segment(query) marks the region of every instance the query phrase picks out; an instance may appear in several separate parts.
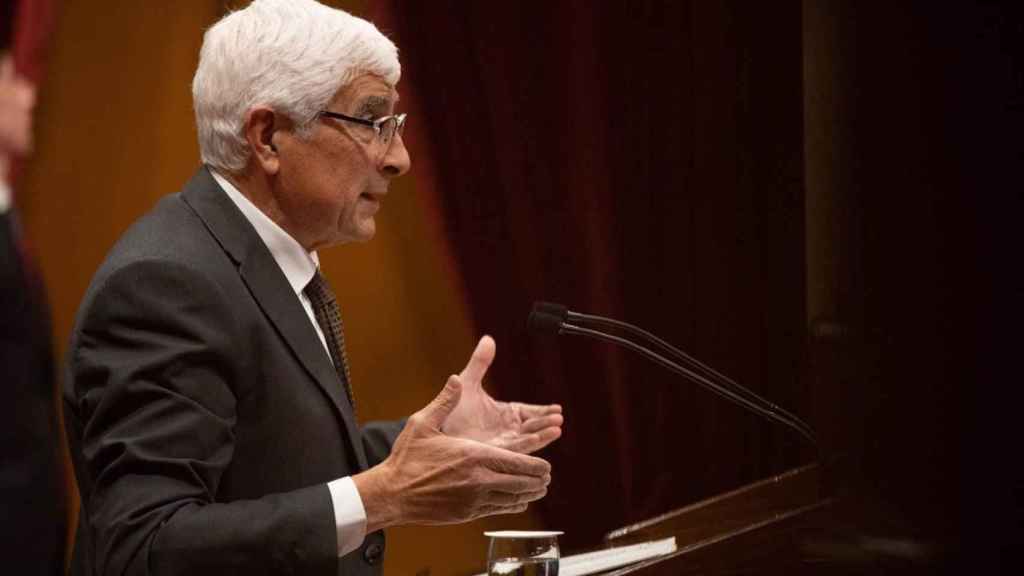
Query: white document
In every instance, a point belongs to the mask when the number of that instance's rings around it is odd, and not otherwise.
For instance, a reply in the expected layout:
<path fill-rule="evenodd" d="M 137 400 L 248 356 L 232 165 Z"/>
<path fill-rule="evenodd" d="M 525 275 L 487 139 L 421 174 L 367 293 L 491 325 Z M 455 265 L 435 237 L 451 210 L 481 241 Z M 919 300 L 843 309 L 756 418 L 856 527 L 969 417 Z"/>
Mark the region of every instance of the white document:
<path fill-rule="evenodd" d="M 658 540 L 561 557 L 559 564 L 559 576 L 584 576 L 602 572 L 636 563 L 641 561 L 675 552 L 677 548 L 675 537 L 671 537 L 662 540 Z M 484 573 L 475 576 L 486 576 Z"/>
<path fill-rule="evenodd" d="M 652 558 L 669 554 L 678 550 L 674 536 L 666 539 L 653 541 L 562 557 L 559 563 L 559 576 L 582 576 L 598 573 L 617 568 Z"/>

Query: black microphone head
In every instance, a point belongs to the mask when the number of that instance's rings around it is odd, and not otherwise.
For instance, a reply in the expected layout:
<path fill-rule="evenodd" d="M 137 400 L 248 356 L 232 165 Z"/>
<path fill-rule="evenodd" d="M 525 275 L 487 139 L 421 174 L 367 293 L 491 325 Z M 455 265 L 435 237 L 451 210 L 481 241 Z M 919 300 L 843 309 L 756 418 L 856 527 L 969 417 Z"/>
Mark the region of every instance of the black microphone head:
<path fill-rule="evenodd" d="M 562 323 L 567 319 L 569 311 L 565 306 L 556 303 L 541 301 L 534 302 L 533 311 L 536 312 L 547 314 L 557 317 Z"/>
<path fill-rule="evenodd" d="M 542 310 L 535 306 L 528 318 L 528 326 L 531 330 L 541 332 L 552 334 L 559 334 L 563 320 L 557 316 Z"/>

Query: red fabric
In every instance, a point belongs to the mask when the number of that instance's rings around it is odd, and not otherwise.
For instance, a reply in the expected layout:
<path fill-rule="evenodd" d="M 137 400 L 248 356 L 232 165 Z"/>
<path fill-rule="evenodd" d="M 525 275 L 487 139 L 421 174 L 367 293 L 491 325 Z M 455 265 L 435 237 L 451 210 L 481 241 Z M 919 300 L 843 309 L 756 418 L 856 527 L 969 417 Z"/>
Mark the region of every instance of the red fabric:
<path fill-rule="evenodd" d="M 15 16 L 16 20 L 12 37 L 12 52 L 14 56 L 17 71 L 38 85 L 42 81 L 45 68 L 45 56 L 48 44 L 48 39 L 55 23 L 56 7 L 53 0 L 15 0 L 17 4 Z"/>
<path fill-rule="evenodd" d="M 533 300 L 558 300 L 577 310 L 624 318 L 654 331 L 758 391 L 795 410 L 803 336 L 802 112 L 799 3 L 744 9 L 697 2 L 638 2 L 625 4 L 437 1 L 428 3 L 387 3 L 370 16 L 399 44 L 403 65 L 403 106 L 412 101 L 417 111 L 410 140 L 417 188 L 435 201 L 478 330 L 495 336 L 500 349 L 489 380 L 500 398 L 563 404 L 567 419 L 564 437 L 542 453 L 554 463 L 554 482 L 540 506 L 550 527 L 564 529 L 568 546 L 591 545 L 606 531 L 781 470 L 798 459 L 790 439 L 733 406 L 628 354 L 601 344 L 527 334 L 524 323 Z M 421 171 L 423 157 L 432 169 Z"/>
<path fill-rule="evenodd" d="M 435 171 L 435 156 L 429 133 L 429 123 L 424 121 L 426 111 L 422 108 L 417 88 L 425 84 L 416 78 L 420 71 L 414 67 L 404 66 L 399 87 L 401 98 L 399 109 L 409 114 L 409 120 L 404 128 L 403 139 L 412 156 L 416 195 L 422 199 L 420 203 L 426 211 L 425 218 L 432 243 L 436 246 L 441 265 L 453 280 L 452 285 L 460 292 L 455 296 L 462 301 L 468 301 L 463 273 L 451 243 L 452 239 L 445 228 L 441 188 L 442 184 Z M 388 37 L 397 42 L 397 22 L 394 16 L 395 10 L 401 10 L 401 6 L 394 7 L 388 2 L 376 2 L 371 4 L 367 13 L 360 15 L 371 21 Z M 403 50 L 399 41 L 399 51 Z"/>

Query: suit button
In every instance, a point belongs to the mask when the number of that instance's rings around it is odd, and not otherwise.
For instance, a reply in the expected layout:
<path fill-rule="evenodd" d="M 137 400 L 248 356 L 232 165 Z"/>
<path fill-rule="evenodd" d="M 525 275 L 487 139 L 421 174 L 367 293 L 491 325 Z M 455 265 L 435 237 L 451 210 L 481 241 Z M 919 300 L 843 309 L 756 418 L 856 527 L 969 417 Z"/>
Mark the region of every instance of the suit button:
<path fill-rule="evenodd" d="M 381 558 L 383 550 L 382 545 L 375 543 L 368 546 L 364 551 L 364 559 L 368 564 L 373 565 L 377 563 Z"/>

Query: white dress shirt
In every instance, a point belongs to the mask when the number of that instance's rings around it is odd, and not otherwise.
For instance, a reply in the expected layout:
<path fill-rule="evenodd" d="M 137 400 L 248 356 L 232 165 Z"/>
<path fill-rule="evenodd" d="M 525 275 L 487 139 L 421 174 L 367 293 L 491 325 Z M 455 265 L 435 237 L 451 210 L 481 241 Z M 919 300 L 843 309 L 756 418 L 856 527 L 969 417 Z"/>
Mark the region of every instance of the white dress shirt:
<path fill-rule="evenodd" d="M 253 226 L 287 279 L 300 302 L 324 347 L 324 352 L 330 357 L 325 337 L 315 318 L 311 303 L 303 291 L 318 269 L 319 263 L 316 252 L 308 252 L 293 238 L 266 215 L 225 178 L 211 168 L 211 175 Z M 351 477 L 344 477 L 327 483 L 332 498 L 337 532 L 337 548 L 339 557 L 358 548 L 365 538 L 366 516 L 361 497 Z"/>

